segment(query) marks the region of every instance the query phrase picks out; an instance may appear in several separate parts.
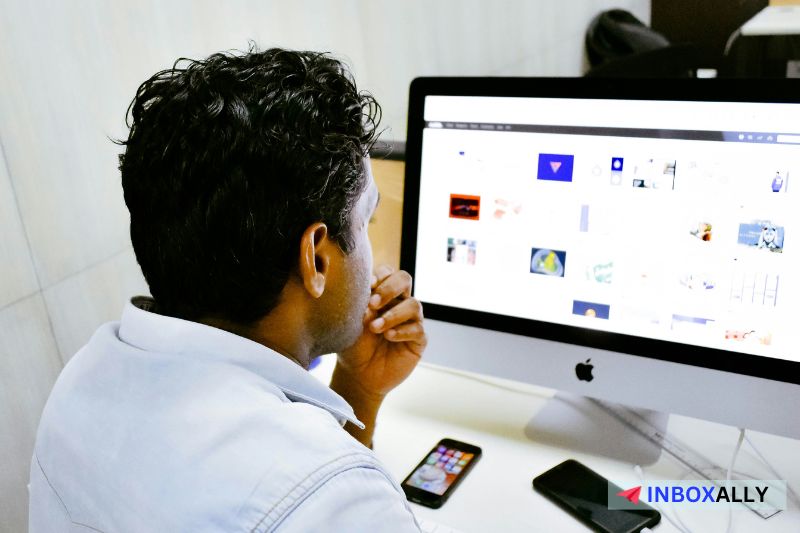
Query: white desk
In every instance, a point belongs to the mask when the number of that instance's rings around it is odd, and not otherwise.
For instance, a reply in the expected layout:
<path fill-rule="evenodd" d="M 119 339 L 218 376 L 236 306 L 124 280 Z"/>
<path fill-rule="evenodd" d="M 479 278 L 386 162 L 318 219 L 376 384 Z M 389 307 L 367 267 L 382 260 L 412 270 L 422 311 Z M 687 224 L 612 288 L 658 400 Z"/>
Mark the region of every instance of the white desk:
<path fill-rule="evenodd" d="M 468 532 L 586 532 L 585 527 L 533 490 L 531 484 L 533 477 L 568 458 L 575 458 L 624 487 L 640 484 L 630 464 L 539 444 L 525 437 L 523 430 L 527 422 L 553 394 L 552 390 L 493 379 L 489 381 L 524 391 L 515 392 L 420 365 L 410 378 L 388 396 L 379 416 L 375 439 L 375 452 L 400 482 L 440 438 L 450 437 L 480 446 L 483 450 L 482 459 L 440 510 L 411 505 L 419 517 Z M 675 415 L 670 418 L 669 432 L 727 468 L 739 432 L 735 428 Z M 800 489 L 800 441 L 748 431 L 749 437 L 796 492 Z M 733 512 L 733 532 L 799 532 L 800 528 L 800 509 L 790 500 L 788 509 L 765 521 L 745 508 Z M 695 532 L 725 532 L 728 512 L 679 510 L 681 520 Z M 657 463 L 645 469 L 646 479 L 672 479 L 691 478 L 683 467 L 665 453 Z M 772 479 L 745 442 L 737 460 L 736 469 Z M 323 381 L 328 380 L 334 364 L 333 356 L 326 356 L 313 372 Z M 654 531 L 665 532 L 677 531 L 664 518 Z"/>

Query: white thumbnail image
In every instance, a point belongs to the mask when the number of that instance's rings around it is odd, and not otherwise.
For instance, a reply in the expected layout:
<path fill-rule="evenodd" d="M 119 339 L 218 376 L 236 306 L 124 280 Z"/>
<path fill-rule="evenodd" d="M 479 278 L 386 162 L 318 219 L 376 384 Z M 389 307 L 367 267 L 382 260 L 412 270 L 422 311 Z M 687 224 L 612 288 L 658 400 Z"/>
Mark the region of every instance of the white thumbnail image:
<path fill-rule="evenodd" d="M 694 344 L 711 347 L 719 344 L 720 340 L 724 335 L 724 330 L 715 316 L 672 313 L 670 328 L 671 338 L 674 342 L 690 344 Z"/>
<path fill-rule="evenodd" d="M 654 336 L 658 334 L 664 335 L 669 331 L 671 316 L 671 312 L 656 302 L 641 302 L 633 303 L 628 300 L 624 299 L 614 307 L 616 321 L 626 326 L 630 331 L 643 336 Z"/>
<path fill-rule="evenodd" d="M 653 306 L 658 308 L 672 301 L 674 297 L 675 288 L 671 282 L 674 278 L 674 270 L 673 259 L 668 251 L 657 253 L 651 250 L 643 253 L 633 249 L 621 249 L 617 248 L 615 256 L 614 267 L 614 289 L 619 292 L 619 297 L 634 306 L 647 308 Z"/>
<path fill-rule="evenodd" d="M 531 159 L 529 155 L 520 152 L 514 142 L 508 142 L 514 138 L 512 133 L 471 131 L 465 130 L 441 129 L 443 130 L 425 130 L 423 139 L 422 166 L 423 174 L 427 171 L 439 176 L 444 176 L 447 180 L 456 182 L 465 187 L 474 187 L 484 183 L 514 179 L 521 180 L 526 167 L 530 164 L 525 159 Z"/>
<path fill-rule="evenodd" d="M 498 181 L 488 188 L 485 200 L 486 220 L 499 222 L 505 227 L 520 223 L 522 218 L 528 215 L 527 211 L 531 204 L 533 196 L 533 189 L 529 180 L 522 183 L 510 180 Z"/>
<path fill-rule="evenodd" d="M 789 192 L 791 173 L 786 164 L 776 163 L 772 164 L 744 159 L 731 173 L 731 180 L 734 190 L 747 195 L 761 195 L 770 197 Z"/>
<path fill-rule="evenodd" d="M 766 178 L 772 177 L 770 181 L 770 188 L 772 193 L 787 193 L 789 189 L 789 180 L 791 172 L 785 168 L 780 168 L 773 172 L 775 173 L 770 173 Z"/>
<path fill-rule="evenodd" d="M 713 252 L 721 257 L 729 255 L 734 250 L 739 227 L 738 222 L 739 203 L 728 199 L 722 199 L 700 194 L 696 195 L 692 193 L 687 197 L 684 192 L 680 192 L 677 203 L 674 209 L 674 231 L 678 239 L 676 244 L 681 249 L 698 253 Z"/>
<path fill-rule="evenodd" d="M 501 276 L 518 276 L 522 279 L 526 278 L 529 271 L 530 254 L 531 254 L 529 243 L 534 232 L 527 228 L 531 227 L 523 224 L 511 224 L 507 226 L 500 224 L 492 224 L 484 223 L 484 229 L 488 228 L 478 244 L 478 263 L 482 271 L 486 271 Z"/>
<path fill-rule="evenodd" d="M 477 256 L 477 242 L 473 240 L 454 238 L 449 238 L 447 244 L 447 262 L 463 265 L 475 265 Z"/>
<path fill-rule="evenodd" d="M 589 209 L 598 212 L 598 206 L 601 214 L 606 217 L 610 228 L 610 233 L 622 247 L 638 249 L 642 254 L 648 251 L 660 253 L 667 243 L 677 238 L 677 229 L 680 223 L 679 198 L 673 195 L 652 195 L 648 194 L 640 195 L 630 191 L 617 197 L 603 206 L 594 205 Z"/>
<path fill-rule="evenodd" d="M 772 356 L 784 356 L 788 353 L 796 356 L 796 348 L 798 340 L 797 327 L 793 320 L 784 313 L 777 309 L 759 309 L 747 307 L 736 307 L 718 317 L 722 335 L 722 347 L 726 349 Z"/>
<path fill-rule="evenodd" d="M 701 300 L 706 302 L 712 299 L 716 300 L 721 292 L 720 286 L 724 275 L 717 271 L 708 268 L 708 265 L 700 264 L 684 264 L 679 270 L 676 276 L 677 288 L 683 291 L 675 293 L 684 299 L 691 299 L 695 301 Z"/>
<path fill-rule="evenodd" d="M 516 132 L 471 131 L 451 130 L 457 132 L 447 147 L 447 153 L 453 157 L 452 161 L 469 177 L 485 182 L 502 182 L 520 185 L 525 182 L 529 184 L 532 177 L 535 178 L 538 153 L 537 143 L 531 139 L 534 134 Z"/>
<path fill-rule="evenodd" d="M 679 171 L 675 181 L 675 190 L 684 193 L 693 193 L 704 197 L 709 200 L 715 197 L 727 196 L 730 191 L 733 170 L 730 165 L 730 161 L 724 160 L 708 159 L 692 155 L 688 155 L 678 161 Z"/>
<path fill-rule="evenodd" d="M 634 171 L 631 184 L 634 188 L 655 189 L 672 191 L 674 189 L 677 163 L 677 159 L 673 157 L 645 157 L 635 161 Z"/>
<path fill-rule="evenodd" d="M 723 154 L 718 154 L 729 168 L 730 183 L 733 191 L 747 195 L 771 196 L 788 193 L 792 188 L 792 173 L 799 155 L 796 148 L 787 152 L 786 147 L 766 144 L 753 144 L 741 146 L 731 147 Z"/>
<path fill-rule="evenodd" d="M 695 261 L 689 260 L 680 264 L 676 270 L 670 273 L 673 290 L 664 301 L 665 306 L 675 314 L 696 317 L 717 317 L 729 307 L 728 303 L 730 287 L 731 268 L 723 262 L 716 263 L 699 260 Z"/>
<path fill-rule="evenodd" d="M 575 240 L 570 253 L 570 261 L 575 273 L 575 279 L 581 282 L 580 291 L 591 290 L 591 287 L 596 286 L 601 290 L 606 290 L 613 285 L 615 276 L 615 258 L 613 248 L 608 241 L 601 236 L 586 233 L 579 236 Z"/>
<path fill-rule="evenodd" d="M 794 206 L 774 204 L 776 205 L 756 207 L 752 204 L 739 210 L 737 224 L 737 253 L 746 257 L 762 257 L 773 254 L 782 255 L 788 251 L 792 251 L 793 228 L 797 228 L 797 211 Z M 792 261 L 786 258 L 785 262 Z"/>
<path fill-rule="evenodd" d="M 524 207 L 524 202 L 518 195 L 502 194 L 496 194 L 492 199 L 492 204 L 488 207 L 491 211 L 491 219 L 498 221 L 518 221 Z"/>
<path fill-rule="evenodd" d="M 612 156 L 609 154 L 614 153 L 614 145 L 609 145 L 603 140 L 598 139 L 597 144 L 583 148 L 579 152 L 575 153 L 574 172 L 573 182 L 582 187 L 593 191 L 599 189 L 604 189 L 609 186 L 610 182 L 611 164 Z"/>
<path fill-rule="evenodd" d="M 750 307 L 764 309 L 776 308 L 780 303 L 784 303 L 784 297 L 788 296 L 791 303 L 791 291 L 793 276 L 786 271 L 775 261 L 746 261 L 739 260 L 731 270 L 729 275 L 728 308 L 732 311 Z"/>
<path fill-rule="evenodd" d="M 593 196 L 589 198 L 581 198 L 578 204 L 578 220 L 572 225 L 577 225 L 578 231 L 594 236 L 616 235 L 623 231 L 627 236 L 631 217 L 627 211 L 631 204 L 626 197 L 600 190 Z"/>
<path fill-rule="evenodd" d="M 609 187 L 603 187 L 595 190 L 586 192 L 582 191 L 575 199 L 578 206 L 578 219 L 572 223 L 582 233 L 587 233 L 594 236 L 611 235 L 626 240 L 631 236 L 647 231 L 645 220 L 652 218 L 648 214 L 649 207 L 643 210 L 640 205 L 652 206 L 663 211 L 659 206 L 664 200 L 659 198 L 647 198 L 637 197 L 630 188 L 620 189 Z"/>
<path fill-rule="evenodd" d="M 486 258 L 488 262 L 490 259 L 498 272 L 516 273 L 522 271 L 530 273 L 531 243 L 551 243 L 553 234 L 547 227 L 528 224 L 516 224 L 503 231 L 495 231 L 487 246 L 494 250 L 491 258 Z M 499 224 L 495 227 L 500 229 Z"/>
<path fill-rule="evenodd" d="M 573 191 L 556 190 L 545 194 L 537 194 L 537 190 L 531 193 L 527 200 L 523 199 L 518 223 L 513 224 L 519 229 L 523 228 L 533 241 L 538 241 L 543 237 L 553 241 L 561 242 L 565 239 L 572 239 L 580 230 L 582 211 L 582 204 Z"/>

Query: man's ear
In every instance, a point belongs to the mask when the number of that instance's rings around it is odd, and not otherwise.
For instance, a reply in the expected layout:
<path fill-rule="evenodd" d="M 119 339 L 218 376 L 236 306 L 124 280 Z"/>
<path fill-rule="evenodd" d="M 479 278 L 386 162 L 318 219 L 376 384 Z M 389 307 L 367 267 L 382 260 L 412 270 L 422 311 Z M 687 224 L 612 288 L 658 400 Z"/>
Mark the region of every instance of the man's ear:
<path fill-rule="evenodd" d="M 302 235 L 300 243 L 299 272 L 305 288 L 313 298 L 319 298 L 324 292 L 330 265 L 334 242 L 329 238 L 327 227 L 324 223 L 318 222 L 309 226 Z"/>

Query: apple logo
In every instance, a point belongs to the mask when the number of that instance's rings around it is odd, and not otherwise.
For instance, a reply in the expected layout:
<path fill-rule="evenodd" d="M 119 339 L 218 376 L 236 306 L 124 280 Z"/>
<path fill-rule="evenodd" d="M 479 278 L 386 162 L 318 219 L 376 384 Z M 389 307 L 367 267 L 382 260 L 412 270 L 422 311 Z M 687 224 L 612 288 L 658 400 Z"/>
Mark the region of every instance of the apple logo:
<path fill-rule="evenodd" d="M 594 365 L 590 364 L 591 358 L 588 358 L 585 363 L 578 363 L 575 368 L 576 377 L 580 380 L 589 382 L 593 380 L 592 370 Z"/>

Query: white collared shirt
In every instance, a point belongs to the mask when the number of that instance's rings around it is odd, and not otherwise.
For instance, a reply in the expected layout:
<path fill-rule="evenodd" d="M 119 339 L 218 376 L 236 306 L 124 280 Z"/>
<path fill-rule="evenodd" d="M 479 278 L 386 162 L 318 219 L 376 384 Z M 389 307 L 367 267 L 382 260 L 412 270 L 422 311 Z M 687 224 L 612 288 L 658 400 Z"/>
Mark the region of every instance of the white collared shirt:
<path fill-rule="evenodd" d="M 156 314 L 128 303 L 121 321 L 102 325 L 87 344 L 67 364 L 55 384 L 41 418 L 31 468 L 29 526 L 32 533 L 89 532 L 159 532 L 252 531 L 309 532 L 326 531 L 403 532 L 420 531 L 400 488 L 372 453 L 341 428 L 346 421 L 361 425 L 346 401 L 292 361 L 262 345 L 220 329 Z M 147 308 L 146 301 L 134 299 L 138 306 Z"/>

